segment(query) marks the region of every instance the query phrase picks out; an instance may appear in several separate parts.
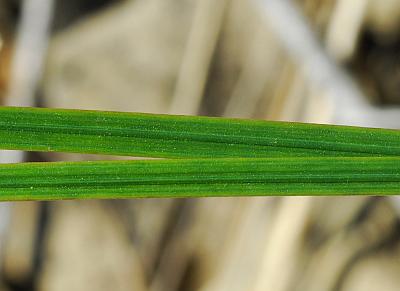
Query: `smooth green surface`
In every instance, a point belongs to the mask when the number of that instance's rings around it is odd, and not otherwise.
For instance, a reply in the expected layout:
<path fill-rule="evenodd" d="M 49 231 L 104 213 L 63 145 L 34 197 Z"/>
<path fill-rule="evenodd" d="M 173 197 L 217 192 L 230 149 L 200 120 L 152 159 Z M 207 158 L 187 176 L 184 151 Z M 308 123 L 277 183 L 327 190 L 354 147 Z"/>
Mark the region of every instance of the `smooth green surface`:
<path fill-rule="evenodd" d="M 220 159 L 139 160 L 135 161 L 69 162 L 4 164 L 0 166 L 0 200 L 38 200 L 120 198 L 159 197 L 192 197 L 215 196 L 292 195 L 353 195 L 374 194 L 385 195 L 400 194 L 400 157 L 381 158 L 371 157 L 362 158 L 358 157 L 348 158 L 335 157 L 333 158 L 269 158 L 247 159 L 240 158 Z"/>
<path fill-rule="evenodd" d="M 11 200 L 43 200 L 156 197 L 180 197 L 282 195 L 391 195 L 400 193 L 400 131 L 393 130 L 249 120 L 110 112 L 8 107 L 0 107 L 0 149 L 36 151 L 52 151 L 154 157 L 180 158 L 167 160 L 38 163 L 0 164 L 0 201 Z"/>
<path fill-rule="evenodd" d="M 310 156 L 400 156 L 400 131 L 392 130 L 307 124 L 216 118 L 160 115 L 91 111 L 43 109 L 34 108 L 0 107 L 0 149 L 14 149 L 32 151 L 53 151 L 135 156 L 188 158 L 205 157 L 209 158 L 222 157 L 259 157 Z"/>

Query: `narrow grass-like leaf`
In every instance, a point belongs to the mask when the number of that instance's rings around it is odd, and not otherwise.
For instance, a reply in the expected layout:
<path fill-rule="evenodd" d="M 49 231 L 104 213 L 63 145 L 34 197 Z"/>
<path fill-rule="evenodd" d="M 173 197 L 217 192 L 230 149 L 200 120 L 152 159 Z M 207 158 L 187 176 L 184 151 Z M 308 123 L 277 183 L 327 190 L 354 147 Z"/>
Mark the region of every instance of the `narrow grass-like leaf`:
<path fill-rule="evenodd" d="M 308 124 L 200 117 L 157 115 L 134 113 L 126 113 L 32 108 L 0 107 L 0 148 L 33 151 L 54 151 L 154 157 L 176 157 L 180 158 L 199 157 L 273 157 L 296 156 L 400 156 L 400 131 L 392 130 Z"/>
<path fill-rule="evenodd" d="M 398 194 L 400 190 L 400 157 L 381 158 L 373 157 L 334 157 L 332 158 L 266 158 L 200 159 L 115 161 L 89 162 L 24 163 L 0 165 L 0 200 L 34 200 L 79 199 L 159 197 L 243 196 L 264 195 L 350 195 L 376 194 L 385 195 Z"/>

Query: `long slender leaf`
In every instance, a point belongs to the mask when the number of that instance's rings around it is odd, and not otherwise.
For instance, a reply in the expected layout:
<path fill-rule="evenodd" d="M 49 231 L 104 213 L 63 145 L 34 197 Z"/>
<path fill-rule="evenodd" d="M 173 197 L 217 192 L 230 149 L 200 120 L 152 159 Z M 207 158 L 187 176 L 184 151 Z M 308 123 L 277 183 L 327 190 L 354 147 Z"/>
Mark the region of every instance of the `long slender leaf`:
<path fill-rule="evenodd" d="M 35 163 L 6 164 L 0 165 L 0 200 L 43 200 L 66 199 L 128 198 L 151 197 L 189 197 L 212 196 L 289 195 L 337 195 L 350 194 L 354 195 L 371 194 L 389 195 L 400 193 L 400 157 L 335 157 L 331 158 L 263 158 L 197 159 L 118 161 Z"/>
<path fill-rule="evenodd" d="M 201 117 L 157 115 L 134 113 L 127 113 L 31 108 L 3 107 L 0 110 L 0 148 L 33 151 L 55 151 L 155 157 L 264 157 L 307 156 L 400 156 L 400 131 L 392 130 L 277 122 Z"/>

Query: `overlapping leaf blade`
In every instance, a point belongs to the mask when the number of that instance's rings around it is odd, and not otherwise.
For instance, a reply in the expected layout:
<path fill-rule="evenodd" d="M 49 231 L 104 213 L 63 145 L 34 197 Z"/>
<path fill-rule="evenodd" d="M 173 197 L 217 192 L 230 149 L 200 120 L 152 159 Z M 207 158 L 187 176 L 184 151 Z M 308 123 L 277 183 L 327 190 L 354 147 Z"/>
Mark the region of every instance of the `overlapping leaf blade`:
<path fill-rule="evenodd" d="M 267 195 L 357 195 L 368 194 L 391 195 L 400 193 L 400 131 L 393 130 L 278 122 L 200 117 L 157 115 L 148 114 L 29 108 L 1 107 L 0 112 L 0 148 L 33 151 L 53 151 L 172 158 L 180 159 L 160 160 L 44 163 L 0 164 L 0 200 L 33 200 L 163 197 L 244 196 Z"/>

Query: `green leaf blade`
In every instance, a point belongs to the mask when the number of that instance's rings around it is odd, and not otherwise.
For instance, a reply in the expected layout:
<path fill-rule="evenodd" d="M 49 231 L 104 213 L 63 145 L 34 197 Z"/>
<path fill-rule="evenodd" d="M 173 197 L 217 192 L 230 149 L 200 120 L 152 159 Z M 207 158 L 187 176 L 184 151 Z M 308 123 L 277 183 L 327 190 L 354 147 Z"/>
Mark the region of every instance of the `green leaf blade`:
<path fill-rule="evenodd" d="M 393 130 L 278 122 L 185 116 L 154 115 L 150 114 L 71 110 L 7 107 L 0 107 L 0 148 L 33 151 L 48 151 L 71 152 L 134 156 L 183 158 L 258 157 L 273 157 L 342 156 L 400 156 L 400 131 Z"/>
<path fill-rule="evenodd" d="M 6 164 L 0 165 L 0 200 L 47 200 L 70 199 L 98 199 L 102 198 L 115 199 L 127 198 L 182 197 L 239 196 L 302 195 L 364 195 L 368 194 L 387 195 L 400 194 L 400 157 L 386 158 L 332 157 L 334 158 L 308 158 L 206 159 L 121 161 L 81 162 L 34 163 Z"/>

